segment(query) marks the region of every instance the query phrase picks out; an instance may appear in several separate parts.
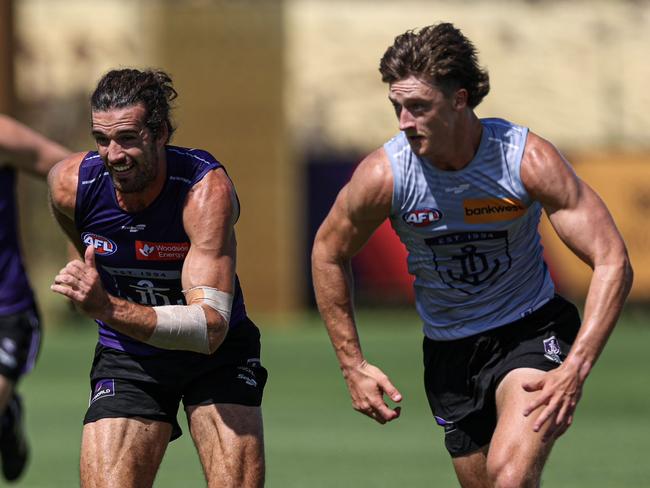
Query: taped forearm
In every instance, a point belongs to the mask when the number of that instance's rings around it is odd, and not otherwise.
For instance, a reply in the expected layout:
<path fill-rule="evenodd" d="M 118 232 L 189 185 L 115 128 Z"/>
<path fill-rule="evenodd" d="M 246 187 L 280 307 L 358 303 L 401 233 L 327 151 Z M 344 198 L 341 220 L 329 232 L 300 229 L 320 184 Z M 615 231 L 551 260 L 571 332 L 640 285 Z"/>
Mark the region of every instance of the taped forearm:
<path fill-rule="evenodd" d="M 157 321 L 155 329 L 151 336 L 146 342 L 151 345 L 165 349 L 187 350 L 206 354 L 210 353 L 207 329 L 207 321 L 201 305 L 195 304 L 190 306 L 178 305 L 158 306 L 153 308 L 156 313 Z"/>
<path fill-rule="evenodd" d="M 217 312 L 225 322 L 226 328 L 229 324 L 234 296 L 211 287 L 199 286 L 184 291 L 186 298 L 193 304 L 187 305 L 174 305 L 153 307 L 156 314 L 156 325 L 153 333 L 146 342 L 151 345 L 165 349 L 187 350 L 207 354 L 212 352 L 208 330 L 209 326 L 207 317 L 201 305 L 204 304 Z"/>

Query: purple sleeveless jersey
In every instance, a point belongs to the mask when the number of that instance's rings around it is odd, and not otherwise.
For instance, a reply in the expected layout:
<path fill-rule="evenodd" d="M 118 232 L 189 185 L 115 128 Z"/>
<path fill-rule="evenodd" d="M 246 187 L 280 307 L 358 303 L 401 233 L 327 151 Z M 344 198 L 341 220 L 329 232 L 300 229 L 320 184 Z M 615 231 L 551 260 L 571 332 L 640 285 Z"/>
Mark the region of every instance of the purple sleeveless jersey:
<path fill-rule="evenodd" d="M 97 152 L 88 153 L 80 165 L 75 214 L 75 224 L 84 245 L 94 245 L 97 268 L 104 286 L 108 293 L 143 305 L 150 306 L 185 304 L 182 292 L 181 273 L 184 260 L 190 246 L 189 239 L 183 228 L 182 215 L 185 199 L 191 187 L 203 178 L 208 171 L 222 167 L 209 153 L 201 150 L 167 146 L 166 152 L 167 166 L 167 178 L 161 194 L 144 210 L 134 213 L 127 213 L 118 206 L 113 183 Z M 117 332 L 97 319 L 99 327 L 99 342 L 105 346 L 139 355 L 155 354 L 161 350 Z M 235 327 L 247 316 L 238 277 L 235 277 L 235 290 L 230 323 L 230 328 Z"/>
<path fill-rule="evenodd" d="M 21 312 L 34 306 L 34 297 L 26 275 L 20 249 L 19 243 L 15 194 L 15 171 L 11 168 L 5 167 L 0 169 L 0 315 L 6 315 Z"/>

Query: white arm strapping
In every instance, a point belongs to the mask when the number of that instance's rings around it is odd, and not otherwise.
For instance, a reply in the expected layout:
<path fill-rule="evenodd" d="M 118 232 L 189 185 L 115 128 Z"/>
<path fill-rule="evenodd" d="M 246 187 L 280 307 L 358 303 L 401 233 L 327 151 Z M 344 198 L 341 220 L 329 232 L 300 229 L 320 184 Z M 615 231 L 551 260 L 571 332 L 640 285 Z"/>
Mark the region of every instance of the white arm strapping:
<path fill-rule="evenodd" d="M 177 305 L 157 306 L 153 308 L 157 316 L 157 324 L 150 338 L 145 342 L 151 345 L 165 349 L 187 350 L 206 354 L 210 353 L 206 316 L 200 304 L 195 303 L 191 305 Z M 198 286 L 182 292 L 186 294 L 191 291 L 201 291 L 202 296 L 192 298 L 213 309 L 221 315 L 227 327 L 229 324 L 234 296 L 226 292 L 222 292 L 215 288 L 204 286 Z"/>
<path fill-rule="evenodd" d="M 199 298 L 200 302 L 208 306 L 220 314 L 224 319 L 227 326 L 230 320 L 232 305 L 234 298 L 232 294 L 220 291 L 216 288 L 205 286 L 196 286 L 182 292 L 187 296 L 188 293 L 198 290 L 202 291 L 202 297 Z"/>
<path fill-rule="evenodd" d="M 151 337 L 145 342 L 151 345 L 165 349 L 186 350 L 207 354 L 210 352 L 205 314 L 201 306 L 197 304 L 188 305 L 170 305 L 153 307 L 157 317 L 157 324 Z"/>

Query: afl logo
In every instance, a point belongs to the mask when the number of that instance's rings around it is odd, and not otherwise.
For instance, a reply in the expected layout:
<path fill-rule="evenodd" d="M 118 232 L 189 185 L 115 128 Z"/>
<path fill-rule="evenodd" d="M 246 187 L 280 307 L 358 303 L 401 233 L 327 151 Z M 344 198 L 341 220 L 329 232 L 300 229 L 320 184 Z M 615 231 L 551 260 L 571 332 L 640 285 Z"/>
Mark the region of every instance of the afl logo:
<path fill-rule="evenodd" d="M 433 208 L 427 208 L 423 209 L 419 209 L 403 214 L 402 219 L 409 225 L 416 227 L 424 227 L 429 225 L 442 219 L 442 213 L 440 210 Z"/>
<path fill-rule="evenodd" d="M 114 254 L 117 250 L 117 245 L 111 240 L 102 236 L 92 233 L 85 232 L 87 233 L 83 233 L 81 237 L 83 242 L 86 246 L 93 246 L 95 250 L 95 254 L 99 255 L 106 256 Z"/>

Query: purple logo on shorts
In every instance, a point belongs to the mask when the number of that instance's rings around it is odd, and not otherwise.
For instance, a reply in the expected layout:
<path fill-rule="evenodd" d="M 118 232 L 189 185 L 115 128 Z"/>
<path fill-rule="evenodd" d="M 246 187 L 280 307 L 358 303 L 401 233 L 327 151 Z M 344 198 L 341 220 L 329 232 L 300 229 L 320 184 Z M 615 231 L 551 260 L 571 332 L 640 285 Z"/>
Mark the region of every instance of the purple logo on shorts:
<path fill-rule="evenodd" d="M 435 415 L 434 414 L 434 418 L 436 422 L 436 423 L 444 428 L 445 436 L 456 431 L 457 429 L 455 423 L 451 421 L 445 419 L 439 416 Z"/>
<path fill-rule="evenodd" d="M 102 379 L 97 382 L 89 403 L 89 405 L 101 398 L 109 396 L 115 396 L 115 390 L 114 379 Z"/>

